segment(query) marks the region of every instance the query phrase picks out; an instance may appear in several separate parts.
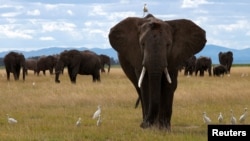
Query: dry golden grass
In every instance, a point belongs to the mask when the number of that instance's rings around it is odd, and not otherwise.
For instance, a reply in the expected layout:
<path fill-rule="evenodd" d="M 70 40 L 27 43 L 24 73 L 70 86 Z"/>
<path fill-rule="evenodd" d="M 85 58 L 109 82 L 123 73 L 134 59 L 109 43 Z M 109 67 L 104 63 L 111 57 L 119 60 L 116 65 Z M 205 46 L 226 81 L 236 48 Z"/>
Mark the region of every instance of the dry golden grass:
<path fill-rule="evenodd" d="M 214 123 L 218 123 L 217 118 L 219 112 L 222 112 L 225 118 L 224 124 L 229 124 L 230 114 L 230 109 L 233 109 L 234 113 L 237 118 L 243 113 L 245 107 L 249 107 L 250 97 L 250 76 L 241 77 L 242 73 L 248 74 L 250 71 L 249 67 L 232 67 L 231 76 L 217 77 L 208 77 L 206 73 L 204 78 L 192 76 L 188 78 L 181 73 L 178 78 L 179 80 L 178 87 L 175 94 L 172 121 L 172 132 L 168 133 L 154 129 L 142 129 L 138 126 L 141 122 L 141 107 L 134 109 L 134 105 L 137 98 L 137 95 L 134 88 L 120 68 L 111 68 L 110 74 L 101 74 L 101 83 L 93 83 L 91 76 L 86 76 L 78 75 L 76 84 L 71 84 L 67 72 L 60 76 L 61 83 L 57 85 L 54 81 L 54 76 L 46 75 L 34 76 L 31 71 L 24 81 L 14 81 L 11 73 L 11 80 L 7 81 L 4 69 L 0 69 L 0 74 L 4 75 L 0 80 L 0 137 L 1 141 L 27 141 L 31 140 L 44 141 L 67 141 L 106 140 L 110 141 L 117 140 L 141 140 L 145 141 L 158 140 L 197 141 L 207 141 L 207 128 L 202 119 L 202 114 L 205 110 Z M 101 126 L 97 127 L 96 122 L 92 117 L 99 104 L 101 105 L 103 122 Z M 17 124 L 12 125 L 7 122 L 6 113 L 19 120 Z M 74 126 L 79 116 L 83 119 L 80 127 Z M 250 117 L 245 123 L 250 124 Z M 35 82 L 34 86 L 31 84 Z"/>

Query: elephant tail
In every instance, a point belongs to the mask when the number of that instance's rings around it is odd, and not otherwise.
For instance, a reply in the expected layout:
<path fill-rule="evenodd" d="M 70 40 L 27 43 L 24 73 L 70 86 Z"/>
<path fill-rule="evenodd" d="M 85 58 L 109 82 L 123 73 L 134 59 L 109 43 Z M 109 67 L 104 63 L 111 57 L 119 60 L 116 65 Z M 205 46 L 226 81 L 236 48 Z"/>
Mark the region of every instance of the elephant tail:
<path fill-rule="evenodd" d="M 138 96 L 138 98 L 135 105 L 135 110 L 137 108 L 140 102 L 140 98 Z"/>

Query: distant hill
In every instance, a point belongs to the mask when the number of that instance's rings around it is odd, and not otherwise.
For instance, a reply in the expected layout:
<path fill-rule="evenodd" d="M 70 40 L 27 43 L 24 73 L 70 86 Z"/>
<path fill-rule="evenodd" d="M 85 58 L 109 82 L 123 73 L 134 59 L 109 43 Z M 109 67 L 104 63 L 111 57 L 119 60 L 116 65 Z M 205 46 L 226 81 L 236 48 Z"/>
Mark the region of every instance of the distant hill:
<path fill-rule="evenodd" d="M 223 52 L 232 51 L 233 53 L 233 64 L 250 64 L 250 48 L 238 50 L 236 49 L 232 49 L 224 47 L 213 45 L 206 45 L 204 49 L 202 51 L 195 55 L 197 57 L 202 56 L 206 56 L 211 58 L 213 64 L 219 64 L 219 60 L 218 56 L 219 52 Z"/>
<path fill-rule="evenodd" d="M 42 49 L 29 51 L 13 50 L 13 51 L 17 51 L 18 52 L 23 53 L 26 58 L 45 55 L 50 55 L 59 54 L 65 50 L 77 49 L 78 50 L 89 50 L 93 51 L 98 54 L 104 54 L 109 56 L 115 59 L 117 59 L 117 55 L 116 51 L 112 48 L 106 49 L 94 48 L 90 49 L 83 47 L 79 48 L 67 47 L 69 48 L 55 47 L 49 47 L 51 48 L 46 48 Z M 6 52 L 0 52 L 0 58 L 4 57 L 9 51 L 4 51 Z"/>
<path fill-rule="evenodd" d="M 224 47 L 213 45 L 206 45 L 204 49 L 202 51 L 195 55 L 197 57 L 202 56 L 206 56 L 211 58 L 213 64 L 219 64 L 218 53 L 221 52 L 232 51 L 233 53 L 234 59 L 233 64 L 250 64 L 250 48 L 240 50 L 232 49 Z M 83 50 L 87 50 L 87 48 L 85 47 L 77 48 L 73 48 L 67 47 L 69 48 L 55 47 L 49 47 L 51 48 L 46 48 L 37 50 L 29 51 L 17 51 L 24 54 L 26 58 L 37 56 L 46 55 L 60 54 L 62 51 L 72 49 Z M 112 48 L 105 49 L 95 48 L 91 48 L 93 49 L 88 49 L 95 52 L 98 54 L 103 54 L 107 55 L 116 60 L 117 60 L 117 55 L 116 51 Z M 0 58 L 2 58 L 9 52 L 0 52 Z"/>

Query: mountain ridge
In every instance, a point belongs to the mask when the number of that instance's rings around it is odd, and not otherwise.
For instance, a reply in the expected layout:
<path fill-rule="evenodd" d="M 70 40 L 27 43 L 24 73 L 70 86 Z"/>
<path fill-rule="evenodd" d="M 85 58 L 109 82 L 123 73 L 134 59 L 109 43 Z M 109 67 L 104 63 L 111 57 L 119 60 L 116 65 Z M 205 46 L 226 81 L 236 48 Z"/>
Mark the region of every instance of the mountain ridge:
<path fill-rule="evenodd" d="M 203 50 L 196 54 L 194 55 L 197 57 L 202 56 L 206 56 L 211 58 L 213 64 L 219 64 L 218 54 L 219 52 L 223 52 L 232 51 L 233 53 L 234 61 L 233 59 L 233 64 L 250 64 L 250 48 L 242 49 L 240 50 L 236 49 L 232 49 L 225 47 L 214 45 L 206 45 L 203 49 Z M 26 58 L 38 56 L 47 55 L 60 54 L 62 51 L 67 50 L 73 49 L 82 50 L 89 50 L 93 51 L 98 54 L 103 54 L 107 55 L 116 60 L 118 59 L 117 54 L 117 52 L 112 48 L 103 49 L 99 48 L 93 48 L 89 49 L 85 47 L 76 48 L 72 47 L 66 47 L 68 48 L 60 47 L 48 47 L 50 48 L 45 48 L 37 50 L 25 51 L 17 50 L 13 50 L 11 51 L 16 51 L 22 53 L 23 53 Z M 9 51 L 2 51 L 4 52 L 0 52 L 0 57 L 3 58 Z"/>

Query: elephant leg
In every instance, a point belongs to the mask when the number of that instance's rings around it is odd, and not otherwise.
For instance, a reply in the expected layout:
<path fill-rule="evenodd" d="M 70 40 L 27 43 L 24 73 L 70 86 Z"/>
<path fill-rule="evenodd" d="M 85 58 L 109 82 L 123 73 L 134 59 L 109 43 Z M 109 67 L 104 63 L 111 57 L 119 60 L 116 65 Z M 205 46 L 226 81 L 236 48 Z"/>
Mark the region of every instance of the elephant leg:
<path fill-rule="evenodd" d="M 13 72 L 14 79 L 17 80 L 18 80 L 18 73 L 17 72 Z"/>
<path fill-rule="evenodd" d="M 204 70 L 200 70 L 200 76 L 204 76 Z"/>
<path fill-rule="evenodd" d="M 43 74 L 46 75 L 45 70 L 43 70 Z"/>
<path fill-rule="evenodd" d="M 172 107 L 173 103 L 174 93 L 177 87 L 177 72 L 175 73 L 170 75 L 172 82 L 170 85 L 167 81 L 166 78 L 163 77 L 162 84 L 162 89 L 160 103 L 159 119 L 159 128 L 161 129 L 165 129 L 169 131 L 171 131 L 171 125 Z"/>
<path fill-rule="evenodd" d="M 10 80 L 10 72 L 8 71 L 6 71 L 7 76 L 7 80 Z"/>

